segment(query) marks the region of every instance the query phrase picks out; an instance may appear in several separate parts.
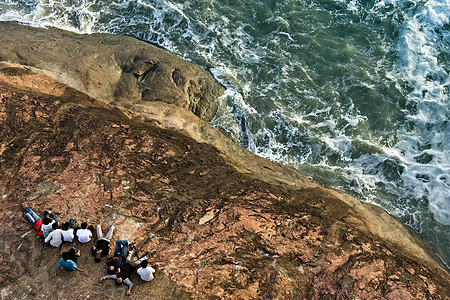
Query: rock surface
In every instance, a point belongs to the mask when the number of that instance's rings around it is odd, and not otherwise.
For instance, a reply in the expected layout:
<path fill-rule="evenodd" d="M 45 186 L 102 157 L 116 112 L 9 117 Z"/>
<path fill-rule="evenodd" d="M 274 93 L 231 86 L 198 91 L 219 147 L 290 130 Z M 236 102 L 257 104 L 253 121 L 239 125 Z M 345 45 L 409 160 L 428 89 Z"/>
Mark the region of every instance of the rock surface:
<path fill-rule="evenodd" d="M 124 238 L 136 241 L 140 253 L 155 252 L 149 262 L 157 269 L 154 282 L 144 283 L 133 275 L 134 286 L 131 298 L 138 299 L 449 299 L 450 276 L 448 270 L 422 241 L 396 219 L 379 208 L 361 203 L 345 193 L 325 188 L 305 178 L 292 169 L 256 156 L 235 144 L 188 111 L 175 105 L 159 102 L 146 106 L 144 114 L 98 101 L 51 78 L 11 64 L 1 63 L 0 68 L 0 212 L 0 294 L 2 299 L 84 299 L 125 299 L 125 287 L 117 287 L 111 282 L 98 283 L 97 279 L 105 273 L 104 263 L 94 264 L 88 250 L 92 244 L 66 243 L 59 249 L 42 244 L 29 223 L 24 220 L 21 206 L 26 200 L 37 214 L 51 208 L 63 222 L 73 217 L 78 221 L 103 222 L 104 232 L 113 221 L 117 226 L 112 240 Z M 71 246 L 79 247 L 83 253 L 78 266 L 89 271 L 89 278 L 80 273 L 63 272 L 54 281 L 50 277 L 55 271 L 60 254 Z"/>
<path fill-rule="evenodd" d="M 161 101 L 178 105 L 191 111 L 203 120 L 209 122 L 215 114 L 218 104 L 216 100 L 223 92 L 224 88 L 216 82 L 208 71 L 177 56 L 156 47 L 150 44 L 130 37 L 106 34 L 81 35 L 54 28 L 47 29 L 30 27 L 10 22 L 0 22 L 0 39 L 2 43 L 0 50 L 0 61 L 5 61 L 26 66 L 33 71 L 45 74 L 94 98 L 105 102 L 132 109 L 136 105 L 144 107 L 151 101 Z"/>

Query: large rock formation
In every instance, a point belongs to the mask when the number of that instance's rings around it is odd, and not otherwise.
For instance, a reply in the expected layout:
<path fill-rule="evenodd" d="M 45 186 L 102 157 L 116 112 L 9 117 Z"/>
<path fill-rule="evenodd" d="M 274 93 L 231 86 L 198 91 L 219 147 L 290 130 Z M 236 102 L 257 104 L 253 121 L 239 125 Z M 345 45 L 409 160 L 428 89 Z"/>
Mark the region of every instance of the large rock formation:
<path fill-rule="evenodd" d="M 235 144 L 188 111 L 172 104 L 157 102 L 147 105 L 144 113 L 114 106 L 94 99 L 45 75 L 34 73 L 26 68 L 4 62 L 0 64 L 0 221 L 0 294 L 2 299 L 35 299 L 39 298 L 76 299 L 84 298 L 111 299 L 124 297 L 125 288 L 118 288 L 111 282 L 98 283 L 96 279 L 105 274 L 104 264 L 95 264 L 89 254 L 90 245 L 64 244 L 60 250 L 44 245 L 23 217 L 22 203 L 26 201 L 39 214 L 50 207 L 62 221 L 75 217 L 76 221 L 103 222 L 105 230 L 113 221 L 117 226 L 113 238 L 125 238 L 136 241 L 140 252 L 154 251 L 150 262 L 157 270 L 154 282 L 144 283 L 134 275 L 132 298 L 141 299 L 447 299 L 450 276 L 448 270 L 425 244 L 405 226 L 379 208 L 361 203 L 345 193 L 325 188 L 303 177 L 294 170 L 256 156 Z M 80 248 L 83 254 L 78 265 L 90 272 L 89 278 L 80 273 L 63 272 L 56 279 L 50 280 L 61 252 L 74 245 Z"/>
<path fill-rule="evenodd" d="M 144 109 L 148 102 L 155 101 L 161 101 L 174 104 L 192 111 L 196 115 L 207 122 L 211 120 L 217 109 L 219 103 L 215 100 L 223 93 L 224 88 L 216 82 L 210 73 L 206 70 L 177 56 L 156 47 L 150 44 L 130 37 L 106 34 L 81 35 L 54 28 L 47 29 L 30 27 L 8 22 L 2 22 L 0 28 L 0 39 L 2 43 L 0 50 L 0 61 L 5 61 L 26 66 L 31 70 L 47 75 L 84 93 L 94 98 L 108 103 L 133 109 Z"/>

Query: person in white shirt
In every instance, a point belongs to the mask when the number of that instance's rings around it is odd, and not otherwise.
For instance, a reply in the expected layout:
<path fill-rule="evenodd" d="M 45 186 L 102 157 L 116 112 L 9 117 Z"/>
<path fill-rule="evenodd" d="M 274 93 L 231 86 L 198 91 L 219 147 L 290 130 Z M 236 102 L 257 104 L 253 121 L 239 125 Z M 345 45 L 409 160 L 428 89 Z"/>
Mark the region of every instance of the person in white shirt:
<path fill-rule="evenodd" d="M 65 222 L 67 223 L 62 224 L 62 229 L 63 241 L 68 242 L 72 242 L 74 238 L 74 229 L 72 228 L 70 228 L 70 226 L 69 222 Z"/>
<path fill-rule="evenodd" d="M 55 222 L 58 226 L 58 222 L 55 215 L 51 212 L 47 211 L 44 212 L 44 218 L 41 227 L 42 233 L 44 238 L 48 238 L 47 237 L 50 233 L 52 230 L 52 226 Z"/>
<path fill-rule="evenodd" d="M 53 223 L 52 228 L 53 229 L 45 239 L 45 243 L 49 243 L 50 245 L 54 247 L 58 247 L 62 244 L 63 240 L 62 237 L 62 233 L 61 229 L 58 229 L 58 225 L 55 223 Z"/>
<path fill-rule="evenodd" d="M 148 282 L 154 279 L 153 273 L 155 272 L 155 269 L 150 266 L 148 266 L 148 262 L 149 261 L 145 260 L 140 263 L 140 267 L 137 271 L 137 273 L 140 277 L 143 280 Z"/>
<path fill-rule="evenodd" d="M 88 230 L 88 224 L 85 222 L 84 221 L 81 225 L 81 229 L 78 229 L 76 232 L 76 236 L 78 237 L 78 241 L 81 243 L 87 243 L 91 240 L 92 236 L 92 232 L 89 228 Z M 93 227 L 92 224 L 91 226 Z"/>

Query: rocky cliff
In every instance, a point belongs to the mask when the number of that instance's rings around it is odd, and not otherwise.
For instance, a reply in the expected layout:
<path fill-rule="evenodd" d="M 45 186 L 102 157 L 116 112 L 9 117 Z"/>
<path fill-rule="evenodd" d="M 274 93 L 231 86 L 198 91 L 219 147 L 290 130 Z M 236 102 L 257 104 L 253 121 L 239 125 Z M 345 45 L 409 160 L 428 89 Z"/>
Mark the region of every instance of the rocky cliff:
<path fill-rule="evenodd" d="M 218 106 L 217 98 L 223 93 L 224 88 L 216 82 L 208 71 L 152 45 L 130 37 L 106 34 L 81 35 L 53 28 L 47 29 L 28 27 L 4 21 L 0 27 L 0 39 L 2 43 L 0 50 L 0 61 L 4 61 L 25 66 L 29 69 L 49 76 L 98 100 L 108 103 L 136 110 L 144 110 L 153 101 L 163 101 L 188 109 L 202 119 L 208 122 L 213 118 Z"/>
<path fill-rule="evenodd" d="M 134 286 L 131 298 L 146 299 L 447 299 L 450 278 L 448 270 L 425 244 L 405 226 L 380 208 L 361 203 L 345 193 L 320 186 L 287 167 L 258 157 L 238 146 L 191 112 L 188 96 L 175 99 L 169 88 L 150 102 L 132 95 L 142 95 L 140 84 L 120 84 L 125 68 L 108 88 L 90 89 L 91 71 L 76 67 L 66 71 L 65 57 L 46 56 L 41 43 L 56 43 L 64 52 L 74 48 L 71 43 L 65 51 L 61 41 L 69 36 L 80 44 L 80 58 L 85 44 L 116 40 L 116 53 L 136 57 L 124 41 L 141 44 L 133 39 L 107 35 L 79 36 L 58 30 L 35 29 L 9 23 L 0 23 L 0 36 L 2 40 L 0 72 L 0 224 L 0 294 L 3 299 L 78 299 L 82 298 L 113 299 L 125 297 L 125 287 L 117 287 L 111 282 L 98 283 L 98 278 L 106 273 L 104 264 L 95 264 L 89 254 L 90 244 L 67 243 L 58 249 L 44 244 L 23 217 L 22 203 L 27 202 L 38 215 L 51 208 L 63 222 L 73 217 L 79 222 L 102 223 L 105 230 L 112 223 L 117 224 L 113 239 L 124 238 L 136 241 L 140 253 L 155 252 L 150 262 L 157 269 L 153 282 L 145 283 L 133 275 Z M 51 279 L 61 253 L 73 245 L 83 252 L 78 266 L 89 271 L 89 278 L 80 273 L 63 272 L 55 279 Z M 217 94 L 208 94 L 211 99 L 220 94 L 220 86 L 196 78 L 209 78 L 199 67 L 197 73 L 180 73 L 186 82 L 195 82 L 199 91 L 216 90 Z M 168 87 L 149 75 L 145 81 L 155 92 Z M 167 70 L 181 69 L 182 61 L 174 57 Z M 34 42 L 30 34 L 47 36 Z M 211 116 L 209 108 L 215 104 L 206 104 L 205 115 Z M 159 61 L 152 53 L 145 60 Z M 34 59 L 27 58 L 28 53 L 34 53 Z M 24 55 L 23 48 L 32 49 Z M 129 78 L 138 78 L 131 72 Z M 126 49 L 119 50 L 123 42 Z"/>

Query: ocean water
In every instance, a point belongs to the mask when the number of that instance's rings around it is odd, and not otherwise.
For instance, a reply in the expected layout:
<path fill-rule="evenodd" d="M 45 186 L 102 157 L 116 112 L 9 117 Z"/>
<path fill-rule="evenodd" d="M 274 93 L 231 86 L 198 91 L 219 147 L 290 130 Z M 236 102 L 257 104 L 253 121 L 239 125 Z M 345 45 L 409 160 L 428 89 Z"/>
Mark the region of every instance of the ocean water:
<path fill-rule="evenodd" d="M 378 205 L 400 218 L 429 243 L 446 264 L 450 266 L 450 126 L 449 122 L 450 0 L 246 0 L 127 0 L 0 0 L 0 21 L 13 20 L 34 26 L 53 26 L 81 33 L 105 32 L 130 35 L 159 45 L 210 70 L 227 89 L 212 125 L 238 137 L 242 146 L 263 157 L 286 164 L 322 183 L 344 190 L 361 200 Z"/>

